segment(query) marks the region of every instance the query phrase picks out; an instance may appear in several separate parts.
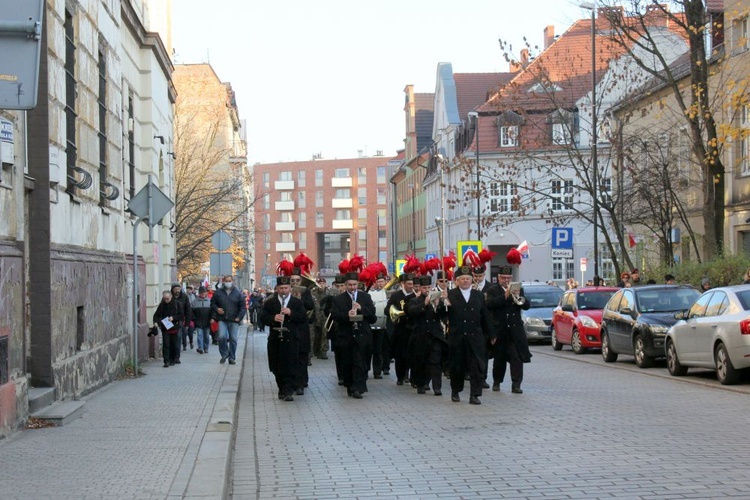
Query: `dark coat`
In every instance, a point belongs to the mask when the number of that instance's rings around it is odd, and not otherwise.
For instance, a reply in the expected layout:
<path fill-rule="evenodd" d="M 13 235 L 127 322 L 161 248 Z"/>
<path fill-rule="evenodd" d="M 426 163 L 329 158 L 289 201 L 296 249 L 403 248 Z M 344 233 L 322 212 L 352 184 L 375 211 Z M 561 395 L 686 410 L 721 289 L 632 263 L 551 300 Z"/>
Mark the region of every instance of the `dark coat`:
<path fill-rule="evenodd" d="M 493 313 L 493 317 L 498 318 L 496 323 L 498 338 L 494 350 L 496 356 L 503 355 L 509 343 L 514 343 L 519 356 L 523 362 L 530 362 L 531 355 L 521 313 L 521 310 L 528 310 L 531 303 L 527 300 L 519 307 L 511 297 L 505 298 L 505 291 L 502 287 L 498 286 L 488 294 L 487 306 Z M 521 288 L 519 296 L 525 297 L 523 288 Z"/>
<path fill-rule="evenodd" d="M 447 317 L 449 328 L 448 341 L 449 345 L 459 344 L 467 340 L 475 356 L 480 356 L 480 359 L 486 359 L 486 349 L 487 341 L 496 337 L 496 333 L 491 321 L 489 312 L 485 304 L 483 294 L 476 290 L 471 290 L 468 303 L 464 298 L 459 287 L 448 291 L 449 307 L 439 309 L 440 317 Z"/>
<path fill-rule="evenodd" d="M 393 323 L 393 331 L 392 348 L 391 352 L 394 357 L 407 357 L 409 340 L 413 327 L 412 322 L 408 317 L 402 316 L 397 323 Z M 392 308 L 406 312 L 407 304 L 410 299 L 414 297 L 413 293 L 407 296 L 401 288 L 390 296 L 385 308 L 385 313 L 388 317 Z"/>
<path fill-rule="evenodd" d="M 153 316 L 153 322 L 157 324 L 162 332 L 177 333 L 178 329 L 181 325 L 177 320 L 179 311 L 177 302 L 173 298 L 169 302 L 161 301 L 156 310 Z M 173 322 L 175 326 L 171 329 L 167 330 L 162 323 L 161 319 L 173 317 Z"/>
<path fill-rule="evenodd" d="M 422 332 L 429 337 L 438 339 L 444 342 L 447 342 L 442 322 L 439 311 L 443 309 L 441 300 L 437 311 L 432 304 L 425 304 L 425 299 L 423 295 L 418 297 L 413 297 L 407 304 L 407 316 L 413 321 L 413 333 Z"/>
<path fill-rule="evenodd" d="M 377 318 L 374 304 L 371 297 L 365 292 L 359 291 L 357 294 L 357 303 L 361 305 L 360 313 L 363 317 L 363 321 L 358 322 L 358 329 L 355 331 L 353 322 L 349 320 L 349 312 L 352 308 L 352 300 L 349 293 L 343 292 L 333 298 L 332 317 L 337 323 L 337 331 L 339 336 L 353 336 L 371 332 L 371 324 L 376 322 Z"/>
<path fill-rule="evenodd" d="M 206 328 L 210 326 L 210 321 L 212 312 L 211 309 L 211 299 L 207 297 L 203 299 L 197 296 L 192 303 L 192 313 L 195 327 L 202 328 Z"/>
<path fill-rule="evenodd" d="M 186 325 L 192 321 L 192 310 L 190 304 L 190 300 L 187 294 L 183 292 L 181 292 L 178 298 L 173 296 L 172 300 L 175 304 L 177 308 L 177 314 L 175 317 L 180 324 L 181 325 Z"/>
<path fill-rule="evenodd" d="M 309 338 L 306 313 L 302 301 L 296 297 L 290 296 L 287 306 L 292 313 L 285 318 L 283 326 L 289 330 L 282 335 L 273 328 L 280 327 L 279 323 L 274 320 L 275 315 L 281 312 L 281 303 L 275 292 L 263 302 L 260 313 L 260 320 L 263 325 L 271 327 L 268 339 L 268 354 L 269 368 L 273 373 L 282 372 L 290 375 L 294 372 L 297 365 L 299 344 L 303 336 Z"/>
<path fill-rule="evenodd" d="M 246 311 L 246 302 L 241 291 L 233 287 L 229 293 L 223 288 L 216 290 L 211 300 L 212 315 L 217 321 L 234 322 L 241 322 L 245 315 Z M 221 307 L 224 311 L 224 314 L 220 315 L 217 310 Z"/>

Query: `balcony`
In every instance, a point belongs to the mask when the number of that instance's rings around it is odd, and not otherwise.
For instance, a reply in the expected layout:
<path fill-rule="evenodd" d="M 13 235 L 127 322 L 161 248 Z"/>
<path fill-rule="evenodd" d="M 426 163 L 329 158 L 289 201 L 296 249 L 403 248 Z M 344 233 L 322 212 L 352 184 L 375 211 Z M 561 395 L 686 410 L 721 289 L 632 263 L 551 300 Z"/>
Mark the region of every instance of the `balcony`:
<path fill-rule="evenodd" d="M 275 246 L 275 250 L 278 252 L 294 252 L 296 249 L 296 245 L 293 241 L 288 243 L 276 243 Z"/>
<path fill-rule="evenodd" d="M 334 177 L 331 181 L 331 185 L 335 188 L 339 188 L 352 187 L 353 183 L 353 181 L 351 177 L 342 178 L 338 178 Z"/>
<path fill-rule="evenodd" d="M 276 211 L 288 211 L 295 210 L 295 202 L 293 201 L 278 201 L 273 204 Z"/>
<path fill-rule="evenodd" d="M 352 208 L 353 206 L 353 200 L 350 198 L 333 198 L 332 201 L 332 208 Z"/>
<path fill-rule="evenodd" d="M 333 220 L 332 223 L 332 229 L 352 229 L 353 227 L 353 220 L 351 219 L 346 219 L 342 220 Z"/>
<path fill-rule="evenodd" d="M 284 231 L 286 232 L 295 231 L 295 222 L 277 222 L 276 221 L 275 226 L 276 231 Z"/>
<path fill-rule="evenodd" d="M 294 181 L 275 181 L 274 184 L 274 189 L 277 190 L 294 190 Z"/>

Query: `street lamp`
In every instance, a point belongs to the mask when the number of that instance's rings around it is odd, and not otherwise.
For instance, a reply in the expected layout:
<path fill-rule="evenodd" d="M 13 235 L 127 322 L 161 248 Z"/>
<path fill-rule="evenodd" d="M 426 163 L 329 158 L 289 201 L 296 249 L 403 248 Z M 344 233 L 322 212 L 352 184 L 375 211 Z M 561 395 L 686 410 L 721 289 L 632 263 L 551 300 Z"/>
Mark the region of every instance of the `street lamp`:
<path fill-rule="evenodd" d="M 592 191 L 593 205 L 593 230 L 594 260 L 594 286 L 599 286 L 600 282 L 599 271 L 598 227 L 598 165 L 597 148 L 598 138 L 597 125 L 596 92 L 596 10 L 594 2 L 581 2 L 580 7 L 584 9 L 591 10 L 591 30 L 592 52 L 592 86 L 591 90 L 592 94 L 591 100 L 592 114 L 591 161 L 592 167 L 592 179 L 593 187 Z"/>
<path fill-rule="evenodd" d="M 445 181 L 444 177 L 445 157 L 440 152 L 436 156 L 440 169 L 440 186 L 441 204 L 439 222 L 436 217 L 436 223 L 440 225 L 440 229 L 443 243 L 439 251 L 439 257 L 442 258 L 446 253 L 446 249 L 443 248 L 446 235 L 445 230 Z"/>
<path fill-rule="evenodd" d="M 477 228 L 478 240 L 482 238 L 481 223 L 480 198 L 480 177 L 479 154 L 479 125 L 478 121 L 479 115 L 477 111 L 472 111 L 467 114 L 474 119 L 475 126 L 476 148 L 476 184 L 477 220 Z"/>
<path fill-rule="evenodd" d="M 412 220 L 412 229 L 411 244 L 411 248 L 412 252 L 415 252 L 415 246 L 416 224 L 415 201 L 415 188 L 414 184 L 408 184 L 407 186 L 411 192 L 411 198 L 412 212 L 411 216 Z"/>

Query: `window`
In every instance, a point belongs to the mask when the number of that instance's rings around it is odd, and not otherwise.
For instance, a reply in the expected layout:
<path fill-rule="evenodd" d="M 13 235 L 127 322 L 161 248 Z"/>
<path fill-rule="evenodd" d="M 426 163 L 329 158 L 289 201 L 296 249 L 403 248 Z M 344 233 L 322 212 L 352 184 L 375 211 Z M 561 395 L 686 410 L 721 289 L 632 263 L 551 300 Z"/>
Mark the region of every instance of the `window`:
<path fill-rule="evenodd" d="M 323 184 L 323 170 L 315 170 L 315 186 L 320 188 Z"/>
<path fill-rule="evenodd" d="M 718 291 L 713 294 L 707 307 L 705 315 L 708 316 L 718 316 L 724 313 L 729 306 L 729 302 L 727 297 L 724 292 Z"/>
<path fill-rule="evenodd" d="M 387 244 L 387 241 L 386 230 L 380 229 L 378 231 L 378 244 L 379 248 L 385 248 Z"/>
<path fill-rule="evenodd" d="M 292 216 L 292 212 L 288 211 L 286 211 L 280 213 L 280 222 L 293 222 Z"/>
<path fill-rule="evenodd" d="M 267 231 L 270 230 L 270 214 L 267 213 L 263 215 L 263 229 Z"/>
<path fill-rule="evenodd" d="M 294 242 L 293 237 L 293 233 L 292 233 L 285 232 L 280 234 L 281 242 L 284 243 L 292 243 Z"/>
<path fill-rule="evenodd" d="M 323 207 L 323 202 L 324 198 L 323 195 L 323 191 L 318 190 L 315 194 L 316 194 L 315 205 L 317 207 Z"/>
<path fill-rule="evenodd" d="M 321 229 L 324 225 L 324 214 L 321 212 L 316 212 L 316 227 Z"/>
<path fill-rule="evenodd" d="M 359 187 L 358 190 L 358 204 L 361 205 L 366 205 L 367 201 L 367 191 L 366 187 Z"/>
<path fill-rule="evenodd" d="M 308 215 L 304 212 L 298 212 L 298 226 L 301 230 L 302 229 L 306 228 L 306 215 Z"/>
<path fill-rule="evenodd" d="M 304 250 L 307 248 L 306 243 L 307 238 L 306 237 L 306 233 L 304 232 L 300 232 L 299 235 L 299 248 L 300 250 Z"/>
<path fill-rule="evenodd" d="M 66 10 L 64 23 L 65 45 L 65 58 L 64 62 L 65 80 L 65 104 L 67 175 L 68 176 L 67 191 L 71 194 L 76 194 L 77 188 L 75 184 L 77 163 L 77 152 L 76 129 L 77 120 L 76 107 L 78 91 L 75 73 L 76 61 L 76 45 L 72 14 Z M 131 199 L 135 194 L 134 178 L 135 174 L 133 170 L 131 180 Z"/>
<path fill-rule="evenodd" d="M 279 200 L 280 201 L 293 201 L 292 198 L 292 194 L 294 194 L 290 191 L 282 191 L 278 194 L 280 195 Z"/>
<path fill-rule="evenodd" d="M 271 246 L 270 239 L 270 234 L 266 233 L 265 235 L 264 233 L 264 247 L 266 250 L 270 250 Z"/>
<path fill-rule="evenodd" d="M 291 171 L 281 171 L 283 172 L 279 172 L 278 179 L 280 181 L 291 181 L 293 180 Z"/>
<path fill-rule="evenodd" d="M 306 195 L 305 191 L 298 191 L 298 208 L 305 208 L 306 206 Z"/>
<path fill-rule="evenodd" d="M 132 93 L 129 93 L 128 98 L 128 120 L 127 124 L 128 128 L 128 134 L 127 138 L 128 144 L 128 160 L 127 160 L 129 172 L 129 198 L 132 199 L 135 195 L 135 178 L 136 174 L 135 163 L 135 145 L 134 122 L 135 124 L 134 115 L 134 99 Z"/>
<path fill-rule="evenodd" d="M 381 187 L 377 188 L 377 204 L 385 204 L 386 202 L 386 188 L 379 188 Z"/>
<path fill-rule="evenodd" d="M 348 188 L 339 188 L 341 189 L 336 189 L 334 198 L 341 199 L 350 199 L 351 197 L 351 190 Z"/>
<path fill-rule="evenodd" d="M 384 209 L 378 209 L 377 212 L 378 222 L 378 226 L 386 226 L 387 222 L 386 217 L 387 217 L 386 210 Z"/>
<path fill-rule="evenodd" d="M 103 52 L 99 51 L 98 58 L 99 89 L 98 96 L 99 120 L 99 179 L 100 205 L 104 206 L 108 205 L 108 193 L 117 196 L 116 188 L 109 193 L 110 185 L 108 181 L 107 148 L 108 143 L 106 122 L 107 114 L 107 85 L 106 60 Z"/>
<path fill-rule="evenodd" d="M 513 147 L 518 146 L 518 126 L 500 126 L 500 147 Z"/>
<path fill-rule="evenodd" d="M 516 183 L 501 182 L 499 192 L 500 200 L 500 211 L 504 212 L 513 211 L 517 211 L 520 209 L 518 199 L 518 187 Z"/>
<path fill-rule="evenodd" d="M 358 227 L 364 228 L 367 224 L 367 209 L 363 208 L 359 208 L 358 211 Z"/>
<path fill-rule="evenodd" d="M 572 143 L 572 136 L 571 131 L 567 123 L 552 123 L 552 141 L 554 145 L 567 145 Z"/>
<path fill-rule="evenodd" d="M 552 258 L 552 280 L 566 280 L 569 278 L 574 277 L 574 265 L 575 263 L 573 259 L 568 259 Z"/>
<path fill-rule="evenodd" d="M 365 167 L 359 167 L 357 170 L 358 180 L 359 181 L 357 181 L 359 185 L 366 184 L 366 176 L 367 172 Z"/>
<path fill-rule="evenodd" d="M 350 170 L 347 168 L 339 168 L 341 169 L 336 169 L 334 175 L 335 178 L 349 178 L 350 176 Z"/>
<path fill-rule="evenodd" d="M 557 211 L 568 210 L 572 207 L 573 197 L 573 180 L 552 180 L 552 211 Z"/>
<path fill-rule="evenodd" d="M 384 184 L 386 181 L 386 167 L 382 166 L 381 167 L 377 167 L 377 178 L 376 180 L 378 184 Z"/>
<path fill-rule="evenodd" d="M 738 53 L 747 50 L 750 45 L 748 38 L 749 33 L 748 30 L 748 16 L 743 17 L 733 21 L 733 53 Z"/>
<path fill-rule="evenodd" d="M 299 172 L 298 170 L 298 187 L 305 187 L 306 173 L 304 170 L 300 170 Z"/>
<path fill-rule="evenodd" d="M 264 195 L 263 200 L 263 205 L 266 210 L 270 209 L 270 193 L 269 195 L 268 193 Z"/>
<path fill-rule="evenodd" d="M 351 211 L 349 210 L 337 210 L 336 212 L 335 219 L 338 220 L 351 220 Z"/>
<path fill-rule="evenodd" d="M 612 202 L 611 198 L 612 188 L 612 178 L 605 178 L 600 180 L 600 188 L 599 199 L 607 205 L 611 205 Z"/>
<path fill-rule="evenodd" d="M 750 174 L 750 111 L 747 105 L 740 107 L 738 119 L 739 139 L 737 142 L 736 156 L 739 166 L 739 171 L 741 175 L 746 175 Z"/>

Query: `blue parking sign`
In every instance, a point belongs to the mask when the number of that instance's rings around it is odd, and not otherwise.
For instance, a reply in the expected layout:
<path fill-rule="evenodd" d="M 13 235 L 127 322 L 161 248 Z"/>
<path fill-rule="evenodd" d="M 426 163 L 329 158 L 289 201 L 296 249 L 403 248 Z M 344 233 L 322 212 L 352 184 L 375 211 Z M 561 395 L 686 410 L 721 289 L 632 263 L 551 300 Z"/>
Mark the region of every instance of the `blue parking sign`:
<path fill-rule="evenodd" d="M 551 249 L 573 249 L 573 228 L 564 228 L 556 227 L 552 229 L 552 234 Z"/>

